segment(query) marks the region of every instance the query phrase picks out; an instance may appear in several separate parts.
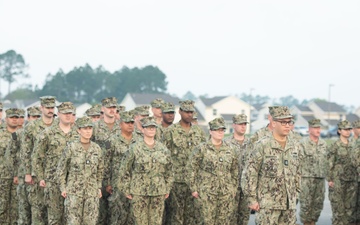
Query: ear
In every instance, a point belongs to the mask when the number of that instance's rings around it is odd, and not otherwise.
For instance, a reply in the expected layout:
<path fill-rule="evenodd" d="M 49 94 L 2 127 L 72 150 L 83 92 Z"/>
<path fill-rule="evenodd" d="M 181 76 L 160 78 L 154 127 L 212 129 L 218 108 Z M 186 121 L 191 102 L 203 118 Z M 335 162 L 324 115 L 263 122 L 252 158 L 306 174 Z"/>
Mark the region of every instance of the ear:
<path fill-rule="evenodd" d="M 270 123 L 273 129 L 274 128 L 276 127 L 276 121 L 271 120 Z"/>

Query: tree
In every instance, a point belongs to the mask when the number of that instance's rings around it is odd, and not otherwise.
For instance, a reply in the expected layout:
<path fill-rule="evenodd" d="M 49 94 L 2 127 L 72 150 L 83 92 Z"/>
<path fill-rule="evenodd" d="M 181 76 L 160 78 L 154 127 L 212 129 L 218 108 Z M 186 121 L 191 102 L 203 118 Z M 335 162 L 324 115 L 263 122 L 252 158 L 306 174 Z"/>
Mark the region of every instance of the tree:
<path fill-rule="evenodd" d="M 26 70 L 27 66 L 23 57 L 21 54 L 17 54 L 14 50 L 10 50 L 5 53 L 1 54 L 0 55 L 0 78 L 1 78 L 8 82 L 8 93 L 10 93 L 12 83 L 15 82 L 17 77 L 25 77 L 23 78 L 30 77 L 25 72 L 25 68 Z"/>
<path fill-rule="evenodd" d="M 39 97 L 36 92 L 32 90 L 32 85 L 30 84 L 23 84 L 18 88 L 10 93 L 4 98 L 7 99 L 11 101 L 14 101 L 20 99 L 24 100 L 27 99 L 36 99 Z"/>

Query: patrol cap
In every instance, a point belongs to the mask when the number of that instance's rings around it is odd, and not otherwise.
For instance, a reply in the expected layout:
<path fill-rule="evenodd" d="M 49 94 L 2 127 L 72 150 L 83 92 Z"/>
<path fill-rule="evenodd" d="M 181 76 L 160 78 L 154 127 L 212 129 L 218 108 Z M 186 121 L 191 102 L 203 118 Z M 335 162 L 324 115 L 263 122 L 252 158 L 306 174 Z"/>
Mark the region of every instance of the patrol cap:
<path fill-rule="evenodd" d="M 25 117 L 25 110 L 23 109 L 18 109 L 18 113 L 20 117 Z"/>
<path fill-rule="evenodd" d="M 41 116 L 42 114 L 42 113 L 39 107 L 37 106 L 33 106 L 28 108 L 27 109 L 27 114 L 30 116 Z"/>
<path fill-rule="evenodd" d="M 10 118 L 8 117 L 20 117 L 19 112 L 20 111 L 16 108 L 10 108 L 5 110 L 6 116 L 6 117 Z"/>
<path fill-rule="evenodd" d="M 150 106 L 146 105 L 142 105 L 144 106 L 139 106 L 135 108 L 136 115 L 149 116 L 149 112 Z"/>
<path fill-rule="evenodd" d="M 183 101 L 179 101 L 180 107 L 181 110 L 184 111 L 190 111 L 194 112 L 195 111 L 195 107 L 194 106 L 195 102 L 191 100 L 187 100 Z"/>
<path fill-rule="evenodd" d="M 274 112 L 274 110 L 280 106 L 270 106 L 268 107 L 269 111 L 269 113 L 273 118 Z"/>
<path fill-rule="evenodd" d="M 134 122 L 134 115 L 133 111 L 122 111 L 124 112 L 120 112 L 120 121 L 125 122 Z"/>
<path fill-rule="evenodd" d="M 126 108 L 126 107 L 121 105 L 117 105 L 117 111 L 120 112 L 124 112 Z"/>
<path fill-rule="evenodd" d="M 193 120 L 197 120 L 198 118 L 198 114 L 195 110 L 193 113 L 193 117 L 192 118 Z"/>
<path fill-rule="evenodd" d="M 173 112 L 175 112 L 175 106 L 174 104 L 170 102 L 168 102 L 164 103 L 161 107 L 162 113 Z"/>
<path fill-rule="evenodd" d="M 226 129 L 225 122 L 223 118 L 221 117 L 217 118 L 216 118 L 209 122 L 210 130 Z"/>
<path fill-rule="evenodd" d="M 161 106 L 166 102 L 160 98 L 157 98 L 150 102 L 151 107 L 156 108 L 161 108 Z"/>
<path fill-rule="evenodd" d="M 78 128 L 87 127 L 93 127 L 94 125 L 94 124 L 91 119 L 91 118 L 87 116 L 84 116 L 76 120 L 76 125 Z"/>
<path fill-rule="evenodd" d="M 308 121 L 309 127 L 318 128 L 316 127 L 321 127 L 321 124 L 320 119 L 312 119 Z"/>
<path fill-rule="evenodd" d="M 72 102 L 65 102 L 61 103 L 61 104 L 57 106 L 58 112 L 63 113 L 74 113 L 75 111 L 75 107 Z"/>
<path fill-rule="evenodd" d="M 360 128 L 360 120 L 357 120 L 353 122 L 352 125 L 353 128 Z"/>
<path fill-rule="evenodd" d="M 85 114 L 88 116 L 99 116 L 101 115 L 100 111 L 101 112 L 100 108 L 99 108 L 95 106 L 92 107 L 86 110 Z"/>
<path fill-rule="evenodd" d="M 234 124 L 237 124 L 248 123 L 247 118 L 248 117 L 244 114 L 236 114 L 238 115 L 234 115 L 232 119 Z"/>
<path fill-rule="evenodd" d="M 343 120 L 345 121 L 342 121 L 337 124 L 339 130 L 340 129 L 352 129 L 352 125 L 351 124 L 348 120 Z"/>
<path fill-rule="evenodd" d="M 117 107 L 117 98 L 115 97 L 109 97 L 102 99 L 102 106 L 109 108 L 110 107 L 115 107 L 113 106 Z"/>
<path fill-rule="evenodd" d="M 291 115 L 290 110 L 287 106 L 279 106 L 275 108 L 273 108 L 273 112 L 272 116 L 274 120 L 284 119 L 289 118 L 293 118 L 293 115 Z"/>
<path fill-rule="evenodd" d="M 156 122 L 156 121 L 154 117 L 147 117 L 143 118 L 140 120 L 142 127 L 154 126 L 156 127 L 159 125 Z"/>
<path fill-rule="evenodd" d="M 41 106 L 48 107 L 55 107 L 56 105 L 55 100 L 57 99 L 53 96 L 44 96 L 40 97 L 40 100 Z"/>

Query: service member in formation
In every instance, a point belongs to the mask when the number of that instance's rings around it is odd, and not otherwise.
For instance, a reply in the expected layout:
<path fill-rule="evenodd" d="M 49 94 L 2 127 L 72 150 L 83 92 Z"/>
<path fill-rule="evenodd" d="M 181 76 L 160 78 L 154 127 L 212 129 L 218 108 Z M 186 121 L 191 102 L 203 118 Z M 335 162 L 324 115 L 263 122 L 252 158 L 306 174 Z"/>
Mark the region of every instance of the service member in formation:
<path fill-rule="evenodd" d="M 306 225 L 313 225 L 317 222 L 323 208 L 325 196 L 325 185 L 327 153 L 327 143 L 320 137 L 321 129 L 321 124 L 319 119 L 313 119 L 308 121 L 309 127 L 309 136 L 300 141 L 300 151 L 303 158 L 300 164 L 302 177 L 300 196 L 300 221 Z"/>
<path fill-rule="evenodd" d="M 356 193 L 357 187 L 357 177 L 356 168 L 352 161 L 353 147 L 349 139 L 352 128 L 350 121 L 345 120 L 338 123 L 338 131 L 339 139 L 332 144 L 329 148 L 327 156 L 328 162 L 328 170 L 327 179 L 329 187 L 329 199 L 332 207 L 332 225 L 343 225 L 355 223 L 356 218 L 355 217 Z"/>
<path fill-rule="evenodd" d="M 359 138 L 360 134 L 360 119 L 355 121 L 352 123 L 353 131 L 352 129 L 353 133 L 353 136 L 350 138 L 352 143 L 355 144 L 356 140 Z"/>
<path fill-rule="evenodd" d="M 165 102 L 161 98 L 157 98 L 152 101 L 151 100 L 150 106 L 151 104 L 151 109 L 153 116 L 155 119 L 158 125 L 161 125 L 162 121 L 162 106 Z"/>
<path fill-rule="evenodd" d="M 144 136 L 142 140 L 138 140 L 135 144 L 131 145 L 129 150 L 120 168 L 120 179 L 117 187 L 125 194 L 126 198 L 130 199 L 133 215 L 135 219 L 135 224 L 140 225 L 161 225 L 165 199 L 168 198 L 173 182 L 173 177 L 172 162 L 170 153 L 166 147 L 160 142 L 155 140 L 155 138 L 157 123 L 153 117 L 146 117 L 141 120 Z"/>
<path fill-rule="evenodd" d="M 234 206 L 238 183 L 238 159 L 236 154 L 231 145 L 223 141 L 225 130 L 225 122 L 223 118 L 217 118 L 209 122 L 210 130 L 210 137 L 209 141 L 203 143 L 196 147 L 190 156 L 187 166 L 188 174 L 188 183 L 193 196 L 196 200 L 195 201 L 200 210 L 201 224 L 208 225 L 231 225 L 231 219 L 234 213 Z"/>
<path fill-rule="evenodd" d="M 39 182 L 39 186 L 44 189 L 44 199 L 47 216 L 47 225 L 58 225 L 64 223 L 64 200 L 61 196 L 61 193 L 57 185 L 55 178 L 55 171 L 59 160 L 65 148 L 69 142 L 80 139 L 79 138 L 78 132 L 71 127 L 72 115 L 76 107 L 70 102 L 64 102 L 57 106 L 59 122 L 46 129 L 37 136 L 32 156 L 32 176 L 36 178 Z"/>
<path fill-rule="evenodd" d="M 20 115 L 18 122 L 18 129 L 23 128 L 25 123 L 25 110 L 21 109 L 17 109 L 19 110 L 19 117 Z"/>
<path fill-rule="evenodd" d="M 269 111 L 268 118 L 269 122 L 266 126 L 260 129 L 253 134 L 250 139 L 253 146 L 258 140 L 259 140 L 263 138 L 265 136 L 272 136 L 272 134 L 273 128 L 271 124 L 273 120 L 274 110 L 280 106 L 270 106 L 268 107 Z"/>
<path fill-rule="evenodd" d="M 8 159 L 10 158 L 6 154 L 8 145 L 11 141 L 14 133 L 17 129 L 19 116 L 19 110 L 15 108 L 10 108 L 5 111 L 6 113 L 6 117 L 5 121 L 6 127 L 0 130 L 0 224 L 16 224 L 16 219 L 17 211 L 13 214 L 11 206 L 12 197 L 11 194 L 12 186 L 17 184 L 17 180 L 16 182 L 13 175 L 13 171 L 11 171 Z"/>
<path fill-rule="evenodd" d="M 241 182 L 244 193 L 248 200 L 250 209 L 257 211 L 256 222 L 257 225 L 295 225 L 296 221 L 296 202 L 300 188 L 301 172 L 299 164 L 301 159 L 297 143 L 288 137 L 292 123 L 293 125 L 292 116 L 288 107 L 282 106 L 273 109 L 271 126 L 273 130 L 271 136 L 265 136 L 256 143 L 249 157 L 243 173 L 243 177 Z"/>
<path fill-rule="evenodd" d="M 97 223 L 99 206 L 99 199 L 101 196 L 101 192 L 103 172 L 103 160 L 102 151 L 98 144 L 95 143 L 90 140 L 92 133 L 94 124 L 90 118 L 86 116 L 78 119 L 76 123 L 80 137 L 78 140 L 68 143 L 57 165 L 55 180 L 58 182 L 62 197 L 65 198 L 64 207 L 65 205 L 65 224 L 72 225 L 94 225 Z"/>
<path fill-rule="evenodd" d="M 144 106 L 139 106 L 134 109 L 133 109 L 135 125 L 135 129 L 134 134 L 135 132 L 135 138 L 139 138 L 141 139 L 143 138 L 142 125 L 140 121 L 140 120 L 144 118 L 149 117 L 150 114 L 149 113 L 150 106 L 146 105 L 142 105 Z"/>
<path fill-rule="evenodd" d="M 194 211 L 194 199 L 191 194 L 191 191 L 186 181 L 187 174 L 186 167 L 189 157 L 195 146 L 198 146 L 201 142 L 205 142 L 206 140 L 204 133 L 200 127 L 192 124 L 193 117 L 193 113 L 195 110 L 194 101 L 188 100 L 180 101 L 180 106 L 179 113 L 181 117 L 180 121 L 167 128 L 163 135 L 163 142 L 167 147 L 170 150 L 174 168 L 174 182 L 169 201 L 170 207 L 170 219 L 170 225 L 190 225 L 198 223 L 197 218 L 195 215 L 196 209 Z"/>
<path fill-rule="evenodd" d="M 106 168 L 104 168 L 104 179 L 107 184 L 106 190 L 112 195 L 108 199 L 109 203 L 110 217 L 110 225 L 130 225 L 134 224 L 134 219 L 130 210 L 130 200 L 125 197 L 124 193 L 117 189 L 117 183 L 119 179 L 119 171 L 121 163 L 125 156 L 131 144 L 135 144 L 136 140 L 133 134 L 134 130 L 134 115 L 132 111 L 126 111 L 120 113 L 120 120 L 121 136 L 113 136 L 110 141 L 111 142 L 111 146 L 105 157 L 105 161 L 109 162 L 109 166 Z"/>
<path fill-rule="evenodd" d="M 158 127 L 157 130 L 156 139 L 161 141 L 163 138 L 163 134 L 165 129 L 172 125 L 175 117 L 175 108 L 174 104 L 170 102 L 165 102 L 167 103 L 163 103 L 161 107 L 162 115 L 162 119 L 161 123 Z"/>
<path fill-rule="evenodd" d="M 40 101 L 42 114 L 42 117 L 27 124 L 24 129 L 23 138 L 21 145 L 20 156 L 23 166 L 25 173 L 25 181 L 27 185 L 26 191 L 27 193 L 29 203 L 31 206 L 31 218 L 32 224 L 43 225 L 46 220 L 44 202 L 44 194 L 43 189 L 39 185 L 39 180 L 37 180 L 31 176 L 32 167 L 31 163 L 34 146 L 38 133 L 39 134 L 48 127 L 50 127 L 54 122 L 54 117 L 55 97 L 51 96 L 44 96 L 40 97 Z"/>
<path fill-rule="evenodd" d="M 95 106 L 92 107 L 86 110 L 85 114 L 92 119 L 93 122 L 96 122 L 100 120 L 101 113 L 101 109 L 99 107 Z"/>
<path fill-rule="evenodd" d="M 116 120 L 119 121 L 120 119 L 120 113 L 125 111 L 126 107 L 121 105 L 117 105 L 117 107 L 115 115 Z"/>
<path fill-rule="evenodd" d="M 353 156 L 351 157 L 355 166 L 357 169 L 357 189 L 356 194 L 357 192 L 357 198 L 356 196 L 357 201 L 355 210 L 356 214 L 356 223 L 354 223 L 352 224 L 360 225 L 360 139 L 358 138 L 355 142 L 353 152 Z"/>
<path fill-rule="evenodd" d="M 247 128 L 248 121 L 247 120 L 247 116 L 244 114 L 239 114 L 232 117 L 233 122 L 233 126 L 234 134 L 225 140 L 225 142 L 231 145 L 235 151 L 236 154 L 239 161 L 239 183 L 241 180 L 241 176 L 247 160 L 249 153 L 250 149 L 249 140 L 245 135 Z M 243 225 L 247 225 L 249 221 L 250 211 L 248 207 L 247 200 L 245 197 L 240 184 L 239 184 L 235 200 L 234 215 L 231 224 Z"/>
<path fill-rule="evenodd" d="M 41 111 L 40 107 L 36 106 L 32 106 L 32 107 L 27 108 L 27 122 L 30 122 L 37 119 L 41 117 L 42 114 Z"/>

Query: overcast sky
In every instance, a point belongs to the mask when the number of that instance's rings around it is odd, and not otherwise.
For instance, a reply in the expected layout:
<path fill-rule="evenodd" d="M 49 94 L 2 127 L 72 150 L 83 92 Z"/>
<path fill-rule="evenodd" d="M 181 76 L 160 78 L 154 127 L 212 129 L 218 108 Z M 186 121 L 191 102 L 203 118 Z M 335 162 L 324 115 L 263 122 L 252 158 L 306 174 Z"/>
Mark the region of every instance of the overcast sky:
<path fill-rule="evenodd" d="M 30 80 L 22 80 L 17 83 L 30 82 L 42 86 L 48 73 L 53 74 L 61 68 L 66 72 L 77 66 L 81 66 L 88 62 L 93 68 L 101 65 L 112 72 L 124 66 L 133 67 L 142 67 L 148 65 L 158 66 L 167 76 L 169 92 L 181 96 L 190 91 L 197 95 L 206 94 L 212 96 L 247 93 L 253 88 L 252 95 L 267 95 L 272 98 L 292 95 L 300 100 L 315 98 L 328 99 L 329 84 L 335 84 L 331 89 L 331 101 L 346 105 L 360 106 L 359 93 L 360 87 L 360 1 L 356 0 L 343 1 L 335 0 L 270 1 L 240 0 L 184 0 L 180 1 L 162 0 L 152 0 L 130 1 L 112 0 L 96 1 L 86 0 L 36 1 L 0 0 L 0 18 L 1 24 L 0 53 L 13 49 L 24 56 L 29 67 Z M 1 92 L 7 92 L 7 86 L 1 80 Z"/>

